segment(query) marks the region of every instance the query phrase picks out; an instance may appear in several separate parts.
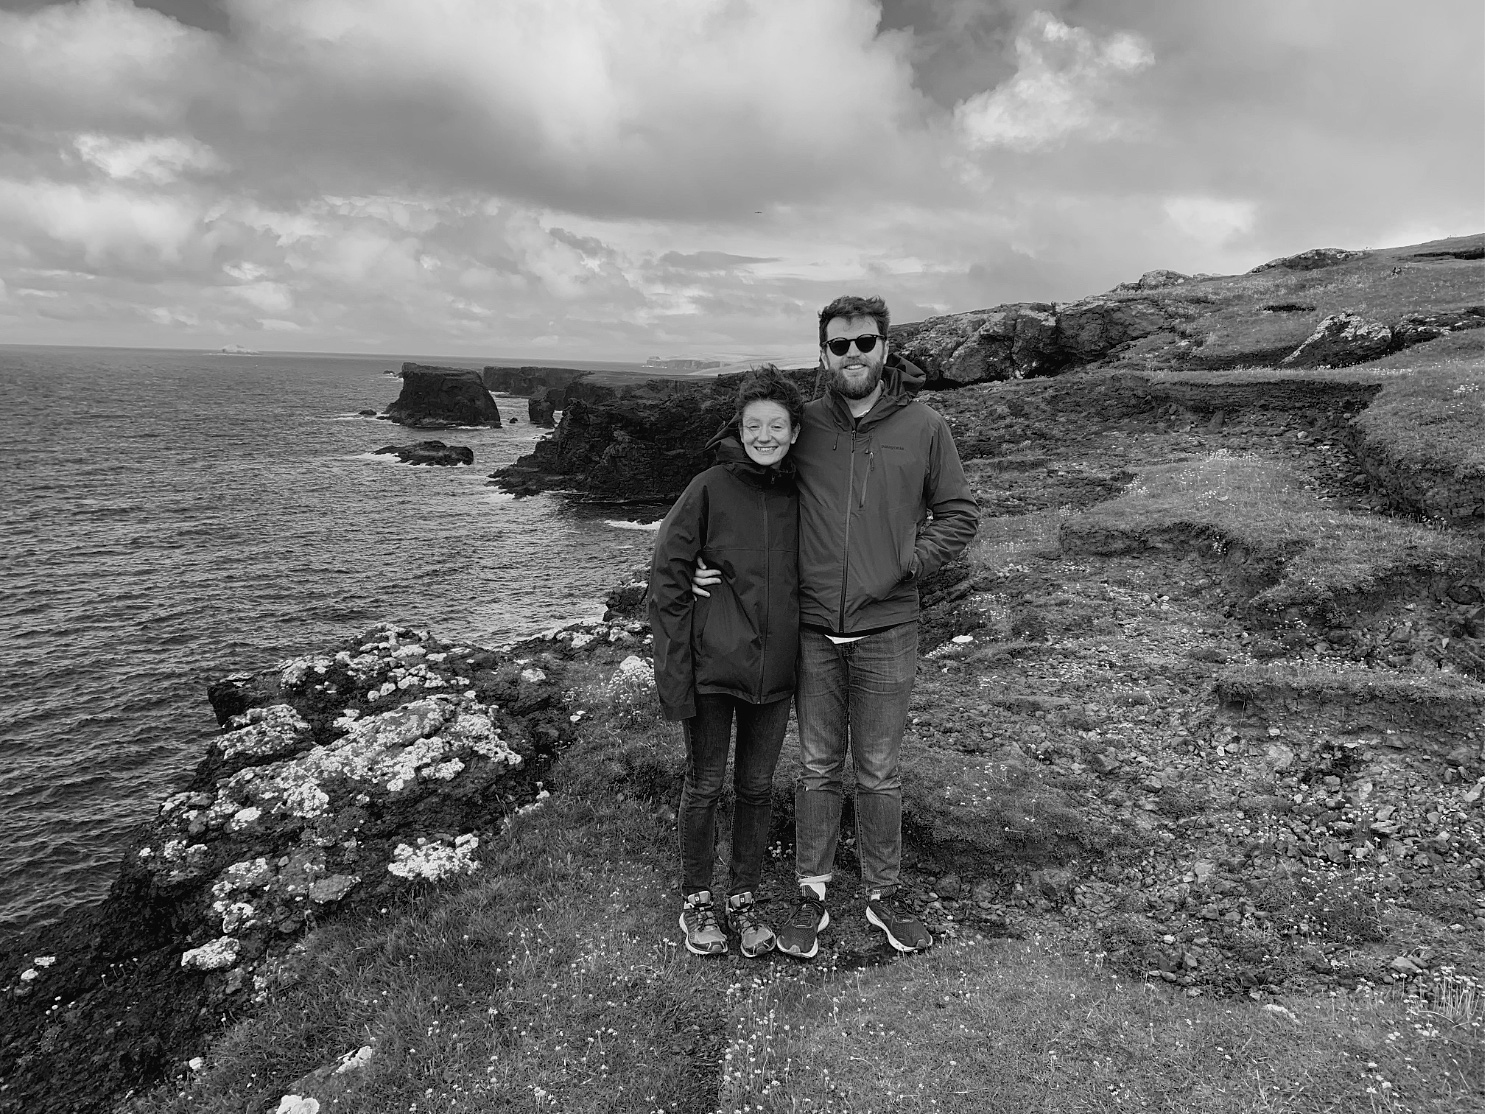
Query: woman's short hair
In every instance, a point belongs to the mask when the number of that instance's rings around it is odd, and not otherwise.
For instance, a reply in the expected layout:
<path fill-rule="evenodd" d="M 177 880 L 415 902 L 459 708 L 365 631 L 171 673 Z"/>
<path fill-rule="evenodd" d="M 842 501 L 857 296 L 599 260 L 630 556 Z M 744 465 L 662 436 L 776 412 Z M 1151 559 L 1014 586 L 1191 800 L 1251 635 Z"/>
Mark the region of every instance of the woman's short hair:
<path fill-rule="evenodd" d="M 783 406 L 788 412 L 792 427 L 798 429 L 802 423 L 804 400 L 799 387 L 774 365 L 770 364 L 752 369 L 745 373 L 738 387 L 733 418 L 735 423 L 740 422 L 745 408 L 749 403 L 757 401 L 773 401 Z"/>

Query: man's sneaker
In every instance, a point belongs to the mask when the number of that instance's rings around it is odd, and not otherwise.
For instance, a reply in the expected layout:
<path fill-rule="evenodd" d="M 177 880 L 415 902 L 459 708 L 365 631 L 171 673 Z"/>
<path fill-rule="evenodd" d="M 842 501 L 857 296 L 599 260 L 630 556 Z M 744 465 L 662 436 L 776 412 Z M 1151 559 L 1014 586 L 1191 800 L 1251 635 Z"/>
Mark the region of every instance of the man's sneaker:
<path fill-rule="evenodd" d="M 688 950 L 696 955 L 711 955 L 726 954 L 728 947 L 726 935 L 720 928 L 713 908 L 710 891 L 701 891 L 686 897 L 678 922 L 685 936 L 685 943 Z"/>
<path fill-rule="evenodd" d="M 777 938 L 777 947 L 779 951 L 792 956 L 805 959 L 813 958 L 818 953 L 818 933 L 829 925 L 830 918 L 823 899 L 808 887 L 801 887 L 798 899 L 787 923 L 780 927 Z"/>
<path fill-rule="evenodd" d="M 873 925 L 883 930 L 890 945 L 899 952 L 916 952 L 930 947 L 933 941 L 923 924 L 894 896 L 873 895 L 866 905 L 866 919 Z"/>
<path fill-rule="evenodd" d="M 727 915 L 730 926 L 738 932 L 740 940 L 740 951 L 746 957 L 752 958 L 766 953 L 774 948 L 776 941 L 775 932 L 762 921 L 751 891 L 727 898 Z"/>

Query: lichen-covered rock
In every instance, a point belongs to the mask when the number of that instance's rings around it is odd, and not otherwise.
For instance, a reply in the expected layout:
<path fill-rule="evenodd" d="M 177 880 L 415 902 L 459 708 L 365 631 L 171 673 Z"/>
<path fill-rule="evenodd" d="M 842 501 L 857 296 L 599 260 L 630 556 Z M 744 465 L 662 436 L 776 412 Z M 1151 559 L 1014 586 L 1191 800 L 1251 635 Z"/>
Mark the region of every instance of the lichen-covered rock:
<path fill-rule="evenodd" d="M 1485 306 L 1471 306 L 1463 309 L 1429 313 L 1406 313 L 1392 329 L 1393 348 L 1402 348 L 1432 340 L 1450 333 L 1485 327 Z"/>
<path fill-rule="evenodd" d="M 451 877 L 470 874 L 478 870 L 479 864 L 474 855 L 479 845 L 479 838 L 472 833 L 467 833 L 452 840 L 418 838 L 416 847 L 405 844 L 398 844 L 386 869 L 392 874 L 404 879 L 436 882 Z"/>
<path fill-rule="evenodd" d="M 1115 287 L 1115 291 L 1127 291 L 1157 289 L 1175 285 L 1182 285 L 1193 280 L 1193 276 L 1166 269 L 1156 269 L 1145 272 L 1137 281 L 1121 283 Z"/>
<path fill-rule="evenodd" d="M 166 799 L 150 832 L 129 858 L 118 888 L 143 907 L 167 910 L 190 957 L 184 970 L 209 972 L 258 963 L 282 939 L 296 936 L 311 910 L 321 919 L 338 906 L 410 881 L 427 882 L 476 869 L 481 832 L 500 831 L 506 818 L 538 792 L 524 768 L 534 749 L 531 724 L 496 701 L 518 693 L 530 716 L 551 703 L 550 666 L 521 670 L 488 651 L 441 643 L 426 632 L 383 626 L 335 651 L 281 662 L 267 677 L 237 677 L 228 695 L 255 693 L 272 701 L 236 712 L 213 744 L 191 787 Z M 567 633 L 563 648 L 573 653 L 573 641 L 607 644 L 610 626 L 592 623 Z M 513 688 L 498 680 L 507 673 L 524 675 Z M 223 957 L 226 938 L 235 941 L 231 964 Z M 542 728 L 541 738 L 555 739 L 561 728 Z"/>
<path fill-rule="evenodd" d="M 1365 257 L 1368 252 L 1335 248 L 1319 248 L 1308 250 L 1297 254 L 1272 260 L 1253 268 L 1248 274 L 1256 274 L 1275 269 L 1303 271 L 1325 268 Z"/>
<path fill-rule="evenodd" d="M 1368 320 L 1356 314 L 1342 312 L 1326 316 L 1311 335 L 1293 352 L 1282 360 L 1282 365 L 1290 367 L 1341 367 L 1374 359 L 1386 353 L 1392 342 L 1392 330 L 1386 325 Z"/>
<path fill-rule="evenodd" d="M 229 936 L 223 936 L 199 947 L 188 950 L 182 955 L 181 966 L 185 968 L 203 971 L 215 971 L 224 969 L 235 965 L 240 951 L 240 942 Z"/>
<path fill-rule="evenodd" d="M 236 729 L 222 736 L 216 743 L 224 758 L 244 758 L 261 759 L 291 753 L 300 747 L 310 734 L 309 724 L 288 704 L 277 704 L 264 708 L 253 708 L 230 721 Z"/>

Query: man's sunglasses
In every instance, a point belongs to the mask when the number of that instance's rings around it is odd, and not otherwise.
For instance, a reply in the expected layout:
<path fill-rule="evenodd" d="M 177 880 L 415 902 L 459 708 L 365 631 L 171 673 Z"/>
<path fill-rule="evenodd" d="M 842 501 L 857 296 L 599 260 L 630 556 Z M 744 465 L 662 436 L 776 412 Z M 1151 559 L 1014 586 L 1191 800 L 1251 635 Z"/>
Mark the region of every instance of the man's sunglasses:
<path fill-rule="evenodd" d="M 845 356 L 853 343 L 862 354 L 871 352 L 878 342 L 886 339 L 878 334 L 864 334 L 853 338 L 834 338 L 827 341 L 825 345 L 834 356 Z"/>

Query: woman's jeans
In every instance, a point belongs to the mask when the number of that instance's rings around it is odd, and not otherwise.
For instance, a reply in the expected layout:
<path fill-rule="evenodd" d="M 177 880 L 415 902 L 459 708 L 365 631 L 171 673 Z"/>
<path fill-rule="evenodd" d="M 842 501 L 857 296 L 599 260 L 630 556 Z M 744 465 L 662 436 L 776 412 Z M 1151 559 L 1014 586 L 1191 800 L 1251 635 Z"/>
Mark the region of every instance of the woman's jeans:
<path fill-rule="evenodd" d="M 734 716 L 738 724 L 734 772 L 735 801 L 732 831 L 730 896 L 758 890 L 771 821 L 773 776 L 788 721 L 792 701 L 788 698 L 759 706 L 724 694 L 696 694 L 697 715 L 683 722 L 688 759 L 679 812 L 679 822 L 684 896 L 710 889 L 715 849 L 716 812 L 725 777 Z"/>
<path fill-rule="evenodd" d="M 840 828 L 847 749 L 854 760 L 857 845 L 864 883 L 871 890 L 890 895 L 900 882 L 902 787 L 900 772 L 900 751 L 915 675 L 919 625 L 915 620 L 847 643 L 835 644 L 817 629 L 801 629 L 797 700 L 802 768 L 796 784 L 796 869 L 801 882 L 826 882 L 831 876 Z"/>

